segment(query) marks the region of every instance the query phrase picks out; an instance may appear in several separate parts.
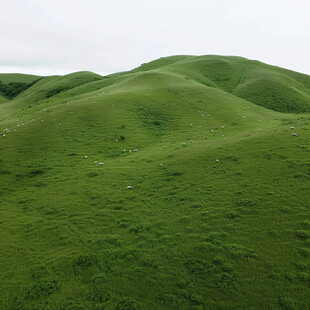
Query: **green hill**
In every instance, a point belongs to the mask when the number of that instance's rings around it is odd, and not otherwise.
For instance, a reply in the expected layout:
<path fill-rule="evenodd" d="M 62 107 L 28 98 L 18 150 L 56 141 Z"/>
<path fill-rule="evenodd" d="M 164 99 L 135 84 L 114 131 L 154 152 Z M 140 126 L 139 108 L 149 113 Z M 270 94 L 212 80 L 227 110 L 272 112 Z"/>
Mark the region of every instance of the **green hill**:
<path fill-rule="evenodd" d="M 6 99 L 12 99 L 18 95 L 20 93 L 24 91 L 38 81 L 42 77 L 32 75 L 20 74 L 0 74 L 0 103 L 2 103 L 6 101 Z"/>
<path fill-rule="evenodd" d="M 310 111 L 310 77 L 306 75 L 280 68 L 264 64 L 257 61 L 252 61 L 239 57 L 209 56 L 192 57 L 188 56 L 174 56 L 163 58 L 141 66 L 135 72 L 152 70 L 159 68 L 165 71 L 177 73 L 197 81 L 205 85 L 218 88 L 259 105 L 280 112 L 290 112 L 297 113 Z"/>
<path fill-rule="evenodd" d="M 3 74 L 5 73 L 0 73 L 0 81 L 5 84 L 14 83 L 30 83 L 35 81 L 42 77 L 40 76 L 32 75 L 15 73 L 11 73 Z"/>
<path fill-rule="evenodd" d="M 309 76 L 238 57 L 210 56 L 172 56 L 153 61 L 129 72 L 102 77 L 90 72 L 79 72 L 64 76 L 54 76 L 26 81 L 33 84 L 12 99 L 6 98 L 0 106 L 0 128 L 4 135 L 0 140 L 0 309 L 271 309 L 309 309 L 310 253 L 310 165 Z M 4 84 L 21 82 L 13 79 Z"/>

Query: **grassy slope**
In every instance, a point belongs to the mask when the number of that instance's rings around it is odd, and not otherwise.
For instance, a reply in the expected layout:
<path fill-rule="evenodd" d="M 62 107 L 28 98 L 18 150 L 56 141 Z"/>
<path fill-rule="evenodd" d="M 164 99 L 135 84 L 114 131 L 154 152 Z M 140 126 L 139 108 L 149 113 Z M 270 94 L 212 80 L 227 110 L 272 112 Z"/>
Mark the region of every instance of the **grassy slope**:
<path fill-rule="evenodd" d="M 8 101 L 9 100 L 4 97 L 0 95 L 0 104 Z"/>
<path fill-rule="evenodd" d="M 4 84 L 8 84 L 12 82 L 19 83 L 30 83 L 40 78 L 40 76 L 24 74 L 12 73 L 8 73 L 6 74 L 0 73 L 0 81 L 4 83 Z"/>
<path fill-rule="evenodd" d="M 33 75 L 19 74 L 13 73 L 11 74 L 0 74 L 0 104 L 5 102 L 15 97 L 20 93 L 24 91 L 32 85 L 37 81 L 43 77 Z"/>
<path fill-rule="evenodd" d="M 306 95 L 308 77 L 239 58 L 179 56 L 161 59 L 122 75 L 102 78 L 90 73 L 76 73 L 66 77 L 45 77 L 13 100 L 0 106 L 0 125 L 10 130 L 0 141 L 1 184 L 0 223 L 0 274 L 0 309 L 116 309 L 305 309 L 309 307 L 310 255 L 309 183 L 310 177 L 309 114 L 284 114 L 271 111 L 236 96 L 254 78 L 265 79 L 266 71 L 284 75 L 282 81 Z M 218 78 L 226 70 L 222 69 L 224 60 L 234 66 L 229 80 Z M 60 87 L 66 88 L 47 99 L 48 92 Z M 290 126 L 294 126 L 298 137 L 292 137 Z M 95 165 L 94 161 L 104 161 L 104 166 Z M 240 79 L 241 73 L 248 78 Z"/>
<path fill-rule="evenodd" d="M 280 112 L 291 112 L 295 113 L 306 112 L 310 112 L 310 78 L 309 76 L 273 66 L 267 65 L 257 61 L 252 61 L 239 57 L 209 56 L 192 57 L 188 56 L 174 56 L 166 58 L 160 59 L 140 67 L 136 71 L 144 71 L 152 69 L 159 66 L 163 70 L 181 74 L 187 77 L 209 86 L 218 88 L 259 105 Z"/>

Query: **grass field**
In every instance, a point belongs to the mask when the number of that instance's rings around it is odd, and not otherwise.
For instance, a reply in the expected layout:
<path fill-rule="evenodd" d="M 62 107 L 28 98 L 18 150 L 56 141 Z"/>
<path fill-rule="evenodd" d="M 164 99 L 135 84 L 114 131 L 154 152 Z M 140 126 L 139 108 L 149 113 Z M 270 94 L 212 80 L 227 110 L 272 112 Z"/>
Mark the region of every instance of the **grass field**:
<path fill-rule="evenodd" d="M 118 309 L 310 309 L 310 76 L 238 57 L 208 56 L 174 56 L 156 60 L 131 71 L 104 77 L 90 72 L 79 72 L 63 76 L 40 77 L 21 75 L 0 75 L 0 81 L 6 91 L 10 86 L 14 97 L 0 93 L 0 280 L 0 309 L 64 309 Z M 13 83 L 25 83 L 23 88 Z"/>

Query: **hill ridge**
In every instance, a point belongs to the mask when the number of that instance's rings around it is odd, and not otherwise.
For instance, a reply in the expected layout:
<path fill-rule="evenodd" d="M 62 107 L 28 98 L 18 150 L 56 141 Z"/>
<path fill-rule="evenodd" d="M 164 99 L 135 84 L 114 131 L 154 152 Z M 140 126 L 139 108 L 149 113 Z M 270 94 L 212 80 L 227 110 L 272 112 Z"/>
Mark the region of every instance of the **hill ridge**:
<path fill-rule="evenodd" d="M 249 60 L 245 58 L 236 56 L 227 56 L 213 55 L 201 56 L 180 55 L 176 56 L 163 57 L 145 64 L 131 71 L 125 72 L 104 77 L 87 71 L 76 72 L 63 76 L 54 76 L 41 78 L 45 90 L 49 88 L 45 95 L 40 91 L 43 95 L 35 100 L 42 100 L 66 91 L 76 88 L 83 89 L 87 92 L 86 85 L 97 81 L 101 81 L 104 88 L 108 84 L 114 84 L 121 83 L 120 86 L 124 84 L 131 79 L 143 79 L 144 74 L 154 72 L 165 74 L 177 74 L 188 80 L 192 79 L 204 85 L 211 87 L 216 87 L 234 95 L 252 102 L 256 104 L 275 111 L 289 113 L 302 113 L 310 111 L 310 77 L 306 75 L 289 70 L 265 64 L 255 60 Z M 92 85 L 100 89 L 101 82 Z M 35 83 L 28 93 L 35 89 L 38 84 Z M 23 96 L 23 90 L 17 93 Z M 49 86 L 44 82 L 49 80 Z M 0 73 L 0 83 L 2 76 Z M 72 90 L 68 93 L 72 94 Z"/>

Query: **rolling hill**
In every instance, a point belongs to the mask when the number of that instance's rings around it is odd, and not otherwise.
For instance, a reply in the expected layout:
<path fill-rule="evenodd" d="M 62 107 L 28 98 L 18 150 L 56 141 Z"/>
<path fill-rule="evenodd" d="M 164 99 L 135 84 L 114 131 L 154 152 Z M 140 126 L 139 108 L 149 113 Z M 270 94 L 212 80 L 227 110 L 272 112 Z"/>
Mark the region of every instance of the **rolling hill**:
<path fill-rule="evenodd" d="M 310 203 L 310 76 L 243 58 L 210 55 L 206 56 L 170 56 L 153 61 L 128 72 L 103 76 L 88 72 L 78 72 L 63 76 L 40 77 L 21 75 L 0 75 L 0 82 L 15 95 L 0 94 L 0 150 L 0 309 L 263 309 L 307 309 L 310 305 Z"/>
<path fill-rule="evenodd" d="M 0 74 L 0 104 L 8 100 L 6 99 L 12 99 L 15 97 L 20 93 L 24 91 L 38 81 L 41 77 L 32 75 L 20 74 Z"/>

